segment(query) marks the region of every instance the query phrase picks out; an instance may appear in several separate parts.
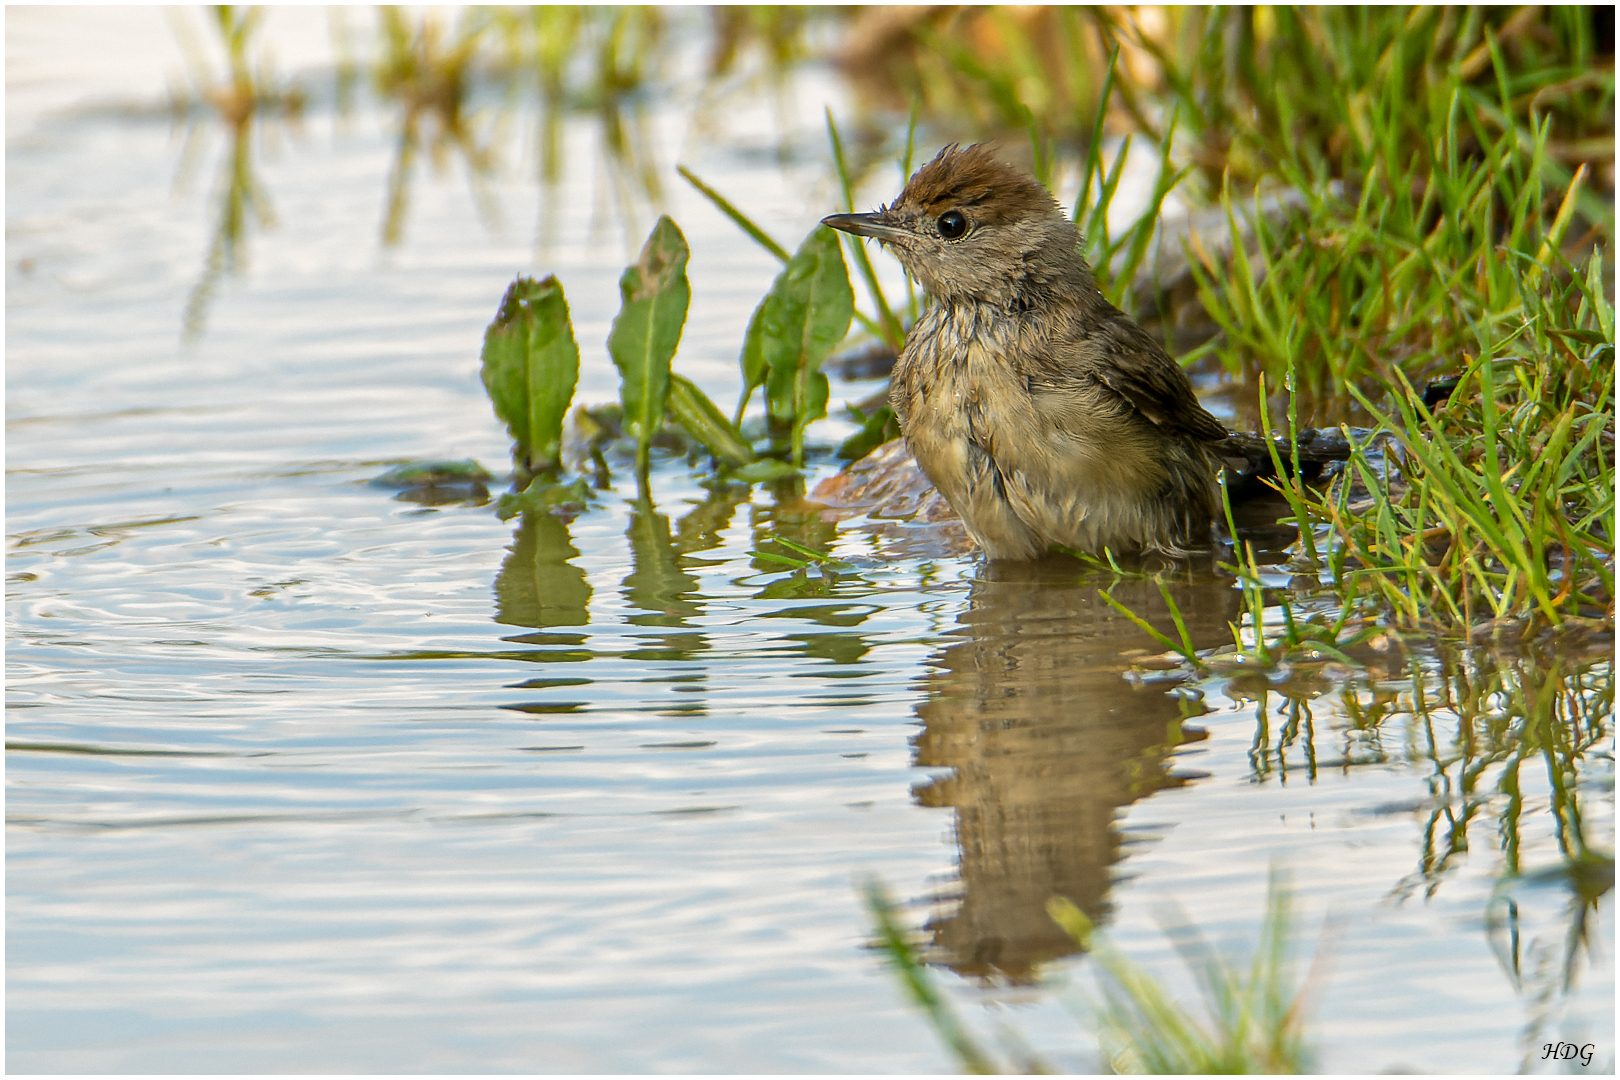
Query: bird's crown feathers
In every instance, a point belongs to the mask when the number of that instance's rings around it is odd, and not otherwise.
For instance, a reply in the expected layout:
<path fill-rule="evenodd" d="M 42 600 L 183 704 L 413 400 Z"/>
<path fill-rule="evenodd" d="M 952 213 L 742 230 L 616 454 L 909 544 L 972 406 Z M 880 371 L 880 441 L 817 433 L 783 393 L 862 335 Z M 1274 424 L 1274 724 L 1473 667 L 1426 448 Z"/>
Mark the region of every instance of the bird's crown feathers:
<path fill-rule="evenodd" d="M 948 145 L 913 175 L 894 204 L 895 208 L 914 206 L 930 216 L 953 208 L 968 211 L 980 224 L 995 225 L 1063 213 L 1054 198 L 1038 181 L 1022 170 L 998 160 L 989 144 L 981 143 L 962 148 L 955 144 Z"/>

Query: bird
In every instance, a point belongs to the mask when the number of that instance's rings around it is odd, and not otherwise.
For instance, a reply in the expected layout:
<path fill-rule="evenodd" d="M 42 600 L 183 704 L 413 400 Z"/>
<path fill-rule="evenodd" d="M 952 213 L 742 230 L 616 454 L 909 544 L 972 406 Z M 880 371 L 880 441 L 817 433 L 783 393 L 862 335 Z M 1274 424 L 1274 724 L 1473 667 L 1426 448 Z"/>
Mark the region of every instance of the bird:
<path fill-rule="evenodd" d="M 1149 333 L 1105 298 L 1081 250 L 1082 236 L 1052 194 L 1029 173 L 998 159 L 990 144 L 948 145 L 913 174 L 896 200 L 872 213 L 833 214 L 822 224 L 887 246 L 932 299 L 908 335 L 891 377 L 890 402 L 915 461 L 957 514 L 982 552 L 991 560 L 1032 561 L 1057 548 L 1095 555 L 1156 553 L 1179 560 L 1208 547 L 1219 499 L 1214 447 L 1230 437 L 1226 427 L 1200 405 L 1187 374 Z"/>

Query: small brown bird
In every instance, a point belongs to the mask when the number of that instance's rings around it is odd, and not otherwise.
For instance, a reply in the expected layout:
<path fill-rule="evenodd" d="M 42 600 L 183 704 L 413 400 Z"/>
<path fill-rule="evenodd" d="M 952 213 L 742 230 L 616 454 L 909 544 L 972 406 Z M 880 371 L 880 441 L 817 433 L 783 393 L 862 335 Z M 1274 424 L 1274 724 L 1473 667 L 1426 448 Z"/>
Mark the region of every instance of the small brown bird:
<path fill-rule="evenodd" d="M 1187 375 L 1151 336 L 1104 297 L 1080 251 L 1080 233 L 1044 186 L 979 145 L 947 148 L 916 172 L 894 203 L 873 213 L 829 215 L 823 224 L 886 243 L 934 300 L 911 330 L 893 374 L 890 400 L 918 465 L 954 508 L 981 549 L 992 559 L 1032 560 L 1058 544 L 1091 553 L 1156 551 L 1176 557 L 1208 544 L 1211 521 L 1219 505 L 1210 445 L 1229 437 L 1225 427 L 1199 405 Z"/>

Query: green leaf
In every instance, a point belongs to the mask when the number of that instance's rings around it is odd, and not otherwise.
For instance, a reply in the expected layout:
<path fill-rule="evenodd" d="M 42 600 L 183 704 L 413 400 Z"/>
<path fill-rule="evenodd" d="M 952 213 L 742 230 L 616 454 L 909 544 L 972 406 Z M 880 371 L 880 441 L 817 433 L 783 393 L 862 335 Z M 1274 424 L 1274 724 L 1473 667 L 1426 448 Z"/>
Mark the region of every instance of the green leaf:
<path fill-rule="evenodd" d="M 764 318 L 771 293 L 760 301 L 751 317 L 745 335 L 739 360 L 743 381 L 743 386 L 733 424 L 740 427 L 753 392 L 766 382 L 768 368 L 763 350 Z"/>
<path fill-rule="evenodd" d="M 862 429 L 844 441 L 837 452 L 839 459 L 854 461 L 865 457 L 880 446 L 901 435 L 898 421 L 891 407 L 885 405 L 873 410 L 870 415 L 864 415 L 851 404 L 849 410 L 854 420 L 862 425 Z"/>
<path fill-rule="evenodd" d="M 808 424 L 825 415 L 829 391 L 827 379 L 819 370 L 822 361 L 847 334 L 853 315 L 853 296 L 838 234 L 824 225 L 813 230 L 778 277 L 760 309 L 760 350 L 768 369 L 765 383 L 768 408 L 774 418 L 792 424 L 794 462 L 802 464 L 804 431 Z"/>
<path fill-rule="evenodd" d="M 668 402 L 673 419 L 703 445 L 719 461 L 728 466 L 735 467 L 746 465 L 754 460 L 752 448 L 741 437 L 712 401 L 690 379 L 671 373 Z"/>
<path fill-rule="evenodd" d="M 608 349 L 620 373 L 625 432 L 637 440 L 637 475 L 645 479 L 651 440 L 663 426 L 669 388 L 671 363 L 680 341 L 690 299 L 690 287 L 685 273 L 690 251 L 679 229 L 667 215 L 662 215 L 652 231 L 637 262 L 626 269 L 620 281 L 622 306 L 609 334 Z"/>
<path fill-rule="evenodd" d="M 810 565 L 808 560 L 793 558 L 774 553 L 755 550 L 749 553 L 754 559 L 787 566 L 796 570 Z"/>
<path fill-rule="evenodd" d="M 533 474 L 559 466 L 562 426 L 578 380 L 579 355 L 563 290 L 554 276 L 539 281 L 519 276 L 507 290 L 495 318 L 486 330 L 482 356 L 482 377 L 498 417 L 505 422 L 514 440 L 513 459 L 521 471 Z"/>

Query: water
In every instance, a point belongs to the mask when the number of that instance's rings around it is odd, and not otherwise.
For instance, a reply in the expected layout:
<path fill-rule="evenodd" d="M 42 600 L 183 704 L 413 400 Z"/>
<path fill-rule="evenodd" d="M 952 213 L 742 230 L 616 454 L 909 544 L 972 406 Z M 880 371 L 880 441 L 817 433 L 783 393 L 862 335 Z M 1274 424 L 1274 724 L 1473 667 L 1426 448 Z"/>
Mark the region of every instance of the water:
<path fill-rule="evenodd" d="M 617 304 L 616 277 L 641 235 L 591 211 L 604 177 L 590 119 L 571 119 L 558 231 L 537 253 L 542 194 L 517 156 L 491 182 L 501 222 L 486 226 L 459 172 L 416 177 L 402 245 L 379 248 L 392 119 L 373 103 L 339 124 L 318 100 L 299 127 L 255 147 L 275 225 L 249 227 L 244 273 L 222 276 L 197 339 L 181 335 L 211 240 L 223 135 L 210 127 L 187 193 L 172 192 L 184 142 L 163 115 L 63 105 L 160 95 L 149 64 L 87 64 L 99 41 L 166 41 L 159 14 L 135 8 L 97 15 L 36 9 L 8 15 L 8 1065 L 16 1072 L 942 1071 L 952 1064 L 874 953 L 856 885 L 876 874 L 930 931 L 937 975 L 979 1030 L 1004 1017 L 1059 1068 L 1091 1068 L 1095 1048 L 1053 986 L 1088 969 L 1042 909 L 1058 893 L 1101 917 L 1115 943 L 1165 978 L 1186 985 L 1157 920 L 1166 900 L 1233 949 L 1255 937 L 1270 866 L 1287 867 L 1300 899 L 1302 962 L 1331 920 L 1313 1027 L 1326 1070 L 1499 1071 L 1517 1066 L 1527 1025 L 1612 1052 L 1613 901 L 1602 898 L 1570 997 L 1552 993 L 1575 906 L 1561 881 L 1534 878 L 1514 888 L 1525 977 L 1515 989 L 1494 894 L 1511 850 L 1527 872 L 1559 865 L 1576 805 L 1585 844 L 1613 852 L 1612 672 L 1603 652 L 1514 663 L 1380 643 L 1359 674 L 1322 664 L 1188 681 L 1071 569 L 989 569 L 914 526 L 832 522 L 816 505 L 761 489 L 709 492 L 680 460 L 658 464 L 654 508 L 636 506 L 624 481 L 579 518 L 499 522 L 487 505 L 410 503 L 368 482 L 398 460 L 470 456 L 498 469 L 508 448 L 476 377 L 481 332 L 514 273 L 559 273 L 584 355 L 580 401 L 612 400 L 617 382 L 602 345 Z M 721 141 L 697 133 L 678 94 L 653 113 L 660 163 L 687 162 L 791 244 L 837 197 L 819 158 L 760 153 L 778 134 L 768 102 L 732 110 Z M 776 264 L 672 177 L 666 203 L 692 245 L 693 305 L 677 367 L 728 403 L 742 328 Z M 1578 769 L 1552 775 L 1514 729 L 1513 688 L 1566 710 Z M 774 571 L 748 554 L 772 533 L 831 548 L 855 568 L 834 578 Z M 1204 578 L 1173 591 L 1201 648 L 1219 644 L 1240 595 Z M 831 75 L 810 69 L 797 79 L 792 146 L 813 146 L 822 103 L 848 103 Z M 321 25 L 308 17 L 279 26 L 285 56 L 320 56 Z M 1167 628 L 1156 588 L 1124 580 L 1113 595 Z M 835 384 L 835 397 L 864 398 L 874 383 Z M 1502 786 L 1520 752 L 1518 805 Z"/>

